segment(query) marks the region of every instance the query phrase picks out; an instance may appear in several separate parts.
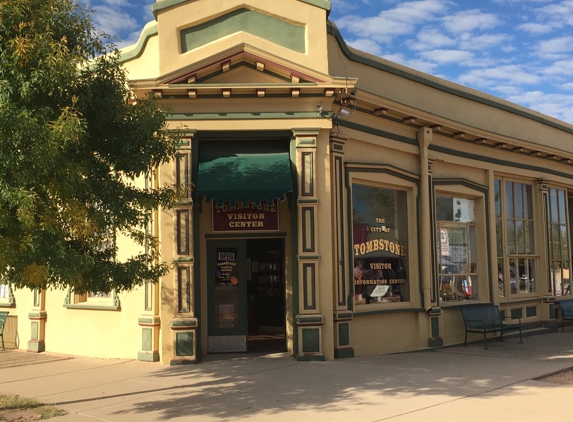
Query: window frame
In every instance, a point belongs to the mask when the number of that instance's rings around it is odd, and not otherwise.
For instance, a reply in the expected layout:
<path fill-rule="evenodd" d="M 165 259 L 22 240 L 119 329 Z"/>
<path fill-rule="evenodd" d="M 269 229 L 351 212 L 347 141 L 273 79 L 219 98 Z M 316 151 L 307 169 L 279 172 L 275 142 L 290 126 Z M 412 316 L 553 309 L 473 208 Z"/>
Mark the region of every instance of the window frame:
<path fill-rule="evenodd" d="M 569 202 L 571 199 L 571 192 L 566 187 L 560 186 L 548 186 L 546 194 L 546 223 L 548 269 L 548 284 L 547 292 L 552 295 L 565 298 L 572 296 L 571 281 L 572 255 L 571 257 L 571 240 L 570 213 Z M 566 233 L 567 255 L 560 258 L 555 258 L 553 254 L 554 250 L 553 229 L 556 226 L 560 228 L 560 234 L 564 225 Z M 560 221 L 554 222 L 552 220 L 553 214 L 551 190 L 557 191 L 557 201 L 559 204 L 559 191 L 563 192 L 564 211 L 564 223 Z M 566 278 L 562 276 L 561 286 L 562 294 L 557 294 L 555 286 L 556 281 L 553 270 L 554 268 L 554 262 L 567 262 L 568 266 L 567 270 L 570 277 Z M 564 287 L 564 280 L 569 280 L 568 293 L 563 294 Z M 558 221 L 561 214 L 559 205 L 558 203 L 557 209 Z M 563 244 L 560 243 L 562 256 L 564 255 Z M 563 272 L 565 272 L 565 268 L 562 264 Z"/>
<path fill-rule="evenodd" d="M 497 198 L 494 200 L 496 243 L 496 255 L 498 271 L 498 280 L 499 286 L 498 290 L 500 294 L 503 284 L 503 295 L 499 294 L 499 298 L 508 301 L 521 300 L 534 297 L 538 297 L 541 292 L 539 284 L 541 257 L 538 249 L 539 243 L 539 216 L 537 208 L 539 197 L 535 193 L 538 189 L 537 181 L 499 175 L 494 175 L 494 196 L 496 191 L 496 182 L 499 182 L 499 215 Z M 507 198 L 506 183 L 512 183 L 512 196 L 515 191 L 515 184 L 523 185 L 522 194 L 526 185 L 531 187 L 530 198 L 530 206 L 531 218 L 517 217 L 515 211 L 508 217 L 507 210 Z M 523 231 L 532 237 L 528 240 L 524 233 L 525 252 L 519 252 L 519 246 L 517 241 L 513 252 L 509 253 L 507 221 L 518 222 L 529 222 L 532 226 Z M 521 281 L 516 280 L 521 278 L 521 273 L 528 273 L 527 282 L 523 285 L 527 288 L 532 283 L 535 287 L 534 291 L 520 293 Z M 516 292 L 512 292 L 511 281 L 511 270 L 515 266 Z M 525 261 L 524 269 L 520 272 L 516 266 L 515 261 L 519 264 L 520 261 Z M 522 196 L 521 203 L 523 211 L 527 206 Z M 533 252 L 527 252 L 528 241 L 533 248 Z M 532 262 L 534 274 L 532 279 L 530 272 L 531 264 Z M 515 209 L 516 201 L 514 200 L 510 208 Z M 513 238 L 518 239 L 517 228 Z M 501 238 L 497 231 L 501 229 Z M 508 279 L 508 283 L 503 282 Z"/>
<path fill-rule="evenodd" d="M 1 284 L 5 286 L 6 286 L 6 291 L 7 293 L 5 297 L 0 297 L 0 308 L 11 308 L 15 306 L 15 300 L 11 283 L 7 282 L 9 283 L 0 283 Z"/>
<path fill-rule="evenodd" d="M 391 312 L 401 309 L 417 309 L 422 306 L 419 291 L 419 274 L 415 270 L 416 266 L 414 262 L 419 255 L 417 236 L 419 229 L 419 223 L 415 206 L 418 189 L 418 182 L 407 177 L 401 178 L 399 174 L 394 175 L 384 170 L 377 172 L 373 170 L 365 170 L 361 172 L 347 171 L 347 204 L 348 208 L 347 227 L 349 247 L 347 262 L 349 286 L 351 294 L 350 306 L 356 314 L 366 313 Z M 406 205 L 407 239 L 406 252 L 405 266 L 409 297 L 408 301 L 392 302 L 375 302 L 367 304 L 355 304 L 354 262 L 353 227 L 354 216 L 352 184 L 364 185 L 384 189 L 396 190 L 404 192 Z"/>
<path fill-rule="evenodd" d="M 72 289 L 68 286 L 64 302 L 64 307 L 70 309 L 83 309 L 121 311 L 121 304 L 115 288 L 110 292 L 109 297 L 104 298 L 94 297 L 90 297 L 87 293 L 80 295 L 74 293 Z"/>

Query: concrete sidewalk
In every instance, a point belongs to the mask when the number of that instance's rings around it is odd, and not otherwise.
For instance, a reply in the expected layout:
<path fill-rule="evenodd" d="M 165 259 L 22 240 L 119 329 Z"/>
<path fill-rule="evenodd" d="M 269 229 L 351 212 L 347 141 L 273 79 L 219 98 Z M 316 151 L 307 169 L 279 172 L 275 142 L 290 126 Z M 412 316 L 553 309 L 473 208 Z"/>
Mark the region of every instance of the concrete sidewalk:
<path fill-rule="evenodd" d="M 484 350 L 482 343 L 430 351 L 340 360 L 332 362 L 300 362 L 283 355 L 237 355 L 215 356 L 198 365 L 179 367 L 170 367 L 134 361 L 80 358 L 53 360 L 30 365 L 0 367 L 0 392 L 17 394 L 54 404 L 71 412 L 67 416 L 51 419 L 56 422 L 73 421 L 231 421 L 326 421 L 442 421 L 446 418 L 462 418 L 465 422 L 474 421 L 501 420 L 527 422 L 570 420 L 572 412 L 571 400 L 573 386 L 564 386 L 536 381 L 537 377 L 573 367 L 573 331 L 528 337 L 520 344 L 515 340 L 489 343 L 490 350 Z M 0 353 L 0 362 L 10 359 L 23 351 Z"/>

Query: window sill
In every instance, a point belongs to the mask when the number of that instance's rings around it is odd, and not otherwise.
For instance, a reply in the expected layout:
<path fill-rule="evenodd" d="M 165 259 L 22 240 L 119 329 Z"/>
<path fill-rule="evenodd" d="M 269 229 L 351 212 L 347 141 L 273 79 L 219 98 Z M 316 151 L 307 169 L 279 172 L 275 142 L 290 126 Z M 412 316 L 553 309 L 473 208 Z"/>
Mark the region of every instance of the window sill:
<path fill-rule="evenodd" d="M 62 305 L 66 308 L 71 309 L 99 310 L 120 311 L 122 306 L 107 305 L 89 304 L 83 303 L 79 303 L 77 304 L 66 304 Z"/>
<path fill-rule="evenodd" d="M 15 303 L 4 302 L 0 302 L 0 308 L 15 308 Z"/>

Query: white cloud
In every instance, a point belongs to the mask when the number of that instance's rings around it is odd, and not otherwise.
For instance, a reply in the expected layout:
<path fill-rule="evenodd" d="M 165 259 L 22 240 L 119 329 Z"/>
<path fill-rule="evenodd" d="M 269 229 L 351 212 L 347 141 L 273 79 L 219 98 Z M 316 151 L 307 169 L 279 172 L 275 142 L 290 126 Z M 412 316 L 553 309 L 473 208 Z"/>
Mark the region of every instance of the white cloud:
<path fill-rule="evenodd" d="M 566 25 L 573 25 L 573 0 L 566 0 L 536 9 L 536 12 L 539 20 L 546 21 L 549 26 L 560 28 Z"/>
<path fill-rule="evenodd" d="M 421 53 L 421 57 L 429 61 L 437 62 L 441 64 L 452 63 L 459 63 L 464 61 L 468 61 L 473 59 L 473 55 L 471 52 L 458 50 L 433 50 L 431 51 L 426 51 Z"/>
<path fill-rule="evenodd" d="M 379 57 L 382 53 L 382 49 L 379 44 L 378 44 L 372 40 L 368 39 L 358 39 L 353 41 L 347 42 L 350 46 L 356 49 Z"/>
<path fill-rule="evenodd" d="M 490 87 L 494 87 L 500 83 L 501 81 L 507 85 L 536 84 L 540 82 L 540 77 L 534 74 L 525 72 L 519 65 L 504 65 L 503 66 L 493 67 L 482 69 L 474 69 L 461 75 L 459 79 L 460 82 L 471 86 Z"/>
<path fill-rule="evenodd" d="M 517 95 L 509 96 L 507 100 L 526 106 L 540 112 L 557 118 L 566 121 L 573 121 L 573 95 L 561 94 L 547 94 L 541 91 L 532 91 Z"/>
<path fill-rule="evenodd" d="M 362 17 L 351 15 L 336 20 L 337 26 L 362 38 L 376 37 L 382 37 L 381 40 L 377 38 L 377 42 L 389 42 L 393 37 L 413 33 L 417 22 L 427 22 L 437 19 L 439 15 L 446 11 L 446 0 L 422 0 L 420 1 L 415 1 L 400 3 L 395 8 L 383 11 L 378 16 L 368 17 Z"/>
<path fill-rule="evenodd" d="M 406 45 L 412 50 L 427 50 L 440 47 L 453 46 L 456 42 L 451 38 L 443 34 L 438 30 L 434 28 L 427 28 L 421 30 L 417 35 L 417 40 L 407 40 Z"/>
<path fill-rule="evenodd" d="M 382 56 L 384 58 L 390 61 L 427 73 L 432 73 L 436 67 L 436 63 L 434 63 L 417 59 L 411 59 L 407 58 L 404 54 L 400 53 L 394 54 L 386 54 Z"/>
<path fill-rule="evenodd" d="M 544 69 L 543 72 L 548 75 L 573 75 L 573 58 L 566 60 L 555 61 L 552 65 Z"/>
<path fill-rule="evenodd" d="M 561 86 L 562 89 L 567 90 L 573 90 L 573 82 L 568 82 L 570 83 L 566 83 Z"/>
<path fill-rule="evenodd" d="M 503 34 L 486 34 L 479 36 L 473 36 L 470 34 L 463 34 L 461 38 L 460 47 L 461 49 L 472 50 L 485 50 L 500 44 L 505 43 L 509 43 L 512 39 L 511 35 Z"/>
<path fill-rule="evenodd" d="M 483 13 L 476 9 L 472 10 L 462 11 L 452 15 L 446 16 L 443 18 L 445 28 L 454 33 L 470 32 L 476 29 L 481 29 L 481 30 L 494 28 L 499 25 L 499 20 L 497 16 L 493 14 Z"/>
<path fill-rule="evenodd" d="M 128 31 L 132 31 L 140 27 L 139 23 L 128 13 L 119 11 L 106 6 L 98 6 L 96 15 L 93 15 L 94 23 L 98 28 L 110 35 L 114 36 L 121 32 Z"/>
<path fill-rule="evenodd" d="M 568 53 L 573 51 L 573 36 L 564 36 L 566 37 L 553 38 L 555 39 L 541 41 L 537 44 L 536 49 L 539 55 L 545 58 L 556 59 L 564 58 L 567 56 L 563 53 Z"/>
<path fill-rule="evenodd" d="M 517 29 L 533 34 L 542 34 L 547 33 L 552 31 L 552 30 L 551 26 L 537 23 L 524 23 L 526 24 L 519 25 L 518 24 Z"/>

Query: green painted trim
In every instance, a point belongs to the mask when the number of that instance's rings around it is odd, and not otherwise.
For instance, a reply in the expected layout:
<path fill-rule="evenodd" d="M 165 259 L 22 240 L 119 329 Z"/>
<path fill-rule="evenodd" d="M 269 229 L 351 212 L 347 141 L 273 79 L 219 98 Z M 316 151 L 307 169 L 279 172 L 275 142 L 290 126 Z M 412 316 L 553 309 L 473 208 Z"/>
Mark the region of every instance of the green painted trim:
<path fill-rule="evenodd" d="M 111 305 L 107 306 L 103 305 L 88 305 L 83 303 L 80 303 L 76 304 L 66 304 L 62 305 L 66 308 L 71 309 L 98 310 L 120 311 L 121 311 L 121 306 L 115 306 Z"/>
<path fill-rule="evenodd" d="M 353 313 L 351 312 L 347 312 L 349 313 L 340 313 L 336 315 L 335 314 L 335 318 L 339 320 L 344 319 L 350 319 L 353 317 Z"/>
<path fill-rule="evenodd" d="M 179 30 L 181 52 L 186 53 L 218 40 L 240 32 L 246 32 L 293 51 L 304 54 L 306 50 L 306 28 L 287 21 L 278 17 L 268 15 L 243 7 L 232 11 L 200 24 Z"/>
<path fill-rule="evenodd" d="M 439 318 L 435 316 L 430 318 L 431 322 L 431 332 L 432 338 L 436 338 L 440 336 L 439 329 Z"/>
<path fill-rule="evenodd" d="M 27 347 L 27 352 L 38 353 L 44 352 L 45 350 L 45 342 L 42 340 L 38 341 L 32 340 L 28 342 Z"/>
<path fill-rule="evenodd" d="M 534 302 L 541 303 L 542 303 L 542 299 L 538 297 L 533 297 L 531 298 L 527 298 L 518 300 L 514 300 L 505 302 L 500 302 L 499 304 L 500 308 L 502 306 L 509 306 L 517 304 L 530 303 Z"/>
<path fill-rule="evenodd" d="M 315 231 L 315 207 L 301 207 L 303 238 L 302 251 L 304 253 L 309 253 L 316 252 L 316 243 L 314 235 Z M 308 239 L 308 234 L 310 234 L 310 239 Z"/>
<path fill-rule="evenodd" d="M 193 265 L 193 305 L 194 314 L 202 316 L 201 286 L 201 247 L 200 224 L 201 200 L 198 196 L 197 190 L 193 189 L 191 195 L 193 202 L 199 205 L 192 208 L 193 222 L 192 220 L 193 230 L 193 245 L 194 257 L 200 265 Z M 198 166 L 198 153 L 191 152 L 191 186 L 197 186 Z M 202 347 L 202 325 L 198 323 L 195 340 L 196 344 L 196 348 L 195 355 L 198 360 L 202 359 L 203 352 Z M 192 145 L 192 151 L 199 151 L 199 136 L 194 136 L 191 141 Z"/>
<path fill-rule="evenodd" d="M 348 322 L 338 323 L 338 346 L 342 346 L 342 347 L 351 345 L 350 344 L 350 329 L 349 324 Z"/>
<path fill-rule="evenodd" d="M 419 175 L 389 164 L 379 163 L 369 163 L 349 162 L 345 162 L 345 168 L 348 176 L 350 172 L 365 173 L 386 173 L 419 185 L 420 177 Z"/>
<path fill-rule="evenodd" d="M 325 361 L 325 357 L 322 355 L 297 355 L 296 358 L 297 361 L 306 362 L 317 361 L 321 362 Z"/>
<path fill-rule="evenodd" d="M 310 199 L 301 198 L 296 202 L 299 204 L 318 204 L 318 199 L 314 198 Z"/>
<path fill-rule="evenodd" d="M 344 348 L 336 348 L 334 349 L 334 353 L 335 359 L 340 359 L 351 358 L 355 357 L 354 349 L 351 347 L 348 347 Z"/>
<path fill-rule="evenodd" d="M 133 48 L 125 52 L 125 48 L 120 51 L 120 57 L 119 62 L 124 63 L 139 58 L 143 53 L 148 42 L 151 37 L 158 35 L 158 26 L 157 22 L 151 21 L 145 25 L 136 44 L 132 46 L 129 46 Z"/>
<path fill-rule="evenodd" d="M 489 106 L 523 117 L 533 120 L 568 133 L 573 133 L 573 129 L 564 125 L 553 122 L 551 120 L 500 102 L 482 97 L 476 94 L 469 93 L 443 84 L 424 76 L 421 72 L 412 70 L 411 72 L 382 63 L 359 53 L 351 51 L 346 44 L 337 28 L 330 22 L 327 23 L 327 32 L 334 36 L 342 52 L 349 60 L 363 64 L 412 81 L 466 99 Z"/>
<path fill-rule="evenodd" d="M 290 131 L 282 130 L 273 131 L 269 130 L 258 131 L 254 130 L 238 131 L 234 130 L 232 131 L 201 131 L 200 136 L 201 140 L 229 140 L 234 139 L 265 140 L 286 140 L 290 139 L 291 135 Z M 198 145 L 192 149 L 197 151 Z"/>
<path fill-rule="evenodd" d="M 154 318 L 139 318 L 138 320 L 138 324 L 155 324 L 159 322 L 159 321 L 156 322 Z"/>
<path fill-rule="evenodd" d="M 526 307 L 526 317 L 533 317 L 537 316 L 537 306 L 533 306 L 529 307 Z"/>
<path fill-rule="evenodd" d="M 305 328 L 301 330 L 302 334 L 302 352 L 306 354 L 307 353 L 321 353 L 320 340 L 320 328 Z"/>
<path fill-rule="evenodd" d="M 174 327 L 184 327 L 195 328 L 198 326 L 198 322 L 195 318 L 194 320 L 172 320 L 169 325 L 173 328 Z"/>
<path fill-rule="evenodd" d="M 432 348 L 441 347 L 442 347 L 444 343 L 442 338 L 438 338 L 430 338 L 428 341 L 428 347 Z"/>
<path fill-rule="evenodd" d="M 309 318 L 301 317 L 300 316 L 296 318 L 297 325 L 301 325 L 319 323 L 321 324 L 324 323 L 324 319 L 321 317 L 307 317 Z"/>
<path fill-rule="evenodd" d="M 339 144 L 333 144 L 333 149 L 340 151 L 343 151 L 343 145 Z"/>
<path fill-rule="evenodd" d="M 45 311 L 40 311 L 36 312 L 32 312 L 28 313 L 28 318 L 31 319 L 35 319 L 37 320 L 42 319 L 46 319 L 47 317 L 47 312 Z"/>
<path fill-rule="evenodd" d="M 383 137 L 400 142 L 415 146 L 419 146 L 416 139 L 394 134 L 394 133 L 385 131 L 353 122 L 345 120 L 340 120 L 338 123 L 339 126 L 344 127 L 366 133 L 376 136 Z M 316 113 L 313 113 L 315 116 L 316 118 Z"/>
<path fill-rule="evenodd" d="M 433 185 L 437 186 L 450 185 L 460 185 L 465 186 L 472 189 L 477 190 L 485 194 L 489 191 L 488 186 L 480 184 L 470 180 L 463 178 L 433 178 Z"/>
<path fill-rule="evenodd" d="M 151 352 L 153 349 L 153 329 L 151 328 L 142 328 L 142 350 L 146 352 Z"/>
<path fill-rule="evenodd" d="M 299 255 L 298 258 L 300 260 L 319 260 L 320 258 L 320 256 L 318 255 Z"/>
<path fill-rule="evenodd" d="M 292 276 L 292 304 L 291 315 L 293 328 L 296 324 L 295 317 L 299 312 L 299 276 L 298 263 L 296 259 L 298 252 L 298 212 L 293 212 L 294 205 L 299 198 L 297 174 L 296 169 L 296 162 L 291 161 L 296 158 L 296 133 L 294 128 L 290 134 L 290 142 L 289 149 L 290 151 L 293 187 L 293 193 L 291 198 L 293 202 L 289 203 L 289 207 L 291 216 L 291 226 L 290 230 L 291 238 L 291 261 L 290 268 Z M 295 354 L 299 349 L 299 340 L 298 329 L 293 329 L 293 350 Z"/>
<path fill-rule="evenodd" d="M 314 139 L 303 139 L 299 141 L 299 145 L 316 145 L 316 143 Z"/>
<path fill-rule="evenodd" d="M 303 291 L 304 309 L 307 310 L 312 309 L 316 309 L 316 265 L 313 263 L 304 263 L 302 268 L 303 276 Z M 311 272 L 310 277 L 306 277 L 309 271 Z M 309 299 L 308 292 L 310 289 L 311 295 Z"/>
<path fill-rule="evenodd" d="M 314 183 L 315 179 L 314 172 L 314 151 L 303 151 L 300 155 L 301 164 L 300 168 L 301 176 L 301 196 L 305 197 L 310 196 L 314 196 Z M 305 182 L 308 178 L 309 182 L 307 187 Z"/>
<path fill-rule="evenodd" d="M 221 112 L 219 113 L 173 113 L 167 114 L 166 120 L 182 120 L 189 121 L 212 120 L 258 120 L 281 119 L 315 119 L 317 116 L 315 112 L 244 112 Z M 220 96 L 215 96 L 216 98 L 220 98 Z"/>
<path fill-rule="evenodd" d="M 152 352 L 140 351 L 137 356 L 137 360 L 139 361 L 148 362 L 158 362 L 159 360 L 159 353 L 157 352 Z"/>
<path fill-rule="evenodd" d="M 330 13 L 332 5 L 330 1 L 322 0 L 298 0 L 300 1 L 323 9 Z"/>
<path fill-rule="evenodd" d="M 163 0 L 160 2 L 152 4 L 152 13 L 156 19 L 159 12 L 165 9 L 179 5 L 188 2 L 195 0 Z M 330 1 L 324 0 L 297 0 L 305 3 L 326 10 L 329 14 L 332 6 Z"/>
<path fill-rule="evenodd" d="M 173 359 L 172 361 L 171 359 L 169 365 L 172 366 L 189 365 L 198 364 L 200 360 L 196 359 Z"/>
<path fill-rule="evenodd" d="M 337 227 L 340 245 L 340 272 L 337 272 L 337 279 L 338 301 L 338 306 L 346 306 L 349 299 L 347 291 L 347 285 L 344 280 L 344 275 L 346 272 L 346 260 L 343 259 L 344 253 L 345 236 L 346 234 L 344 228 L 344 179 L 344 167 L 343 158 L 339 155 L 334 155 L 334 179 L 335 185 L 332 190 L 337 194 L 335 198 L 338 202 L 338 216 L 337 220 L 338 228 Z M 347 313 L 338 315 L 348 315 L 352 318 L 352 313 L 346 314 Z M 338 280 L 339 276 L 342 280 Z"/>
<path fill-rule="evenodd" d="M 176 264 L 179 263 L 191 263 L 195 262 L 194 257 L 180 257 L 172 260 L 172 262 Z"/>
<path fill-rule="evenodd" d="M 411 312 L 421 313 L 425 312 L 423 308 L 401 308 L 397 309 L 390 309 L 382 310 L 366 311 L 354 310 L 354 318 L 364 316 L 379 315 L 383 314 L 402 313 L 413 313 Z"/>
<path fill-rule="evenodd" d="M 195 356 L 194 349 L 194 334 L 193 330 L 188 332 L 177 332 L 175 335 L 175 356 Z"/>
<path fill-rule="evenodd" d="M 511 319 L 518 319 L 523 318 L 523 308 L 515 308 L 510 310 Z"/>
<path fill-rule="evenodd" d="M 476 301 L 468 301 L 466 302 L 451 304 L 448 302 L 447 304 L 443 304 L 441 309 L 444 311 L 451 309 L 458 309 L 464 307 L 480 306 L 487 305 L 494 305 L 494 303 L 492 302 Z"/>
<path fill-rule="evenodd" d="M 310 128 L 292 128 L 292 134 L 295 136 L 299 137 L 307 135 L 314 136 L 320 135 L 319 134 L 322 129 L 320 128 L 312 128 L 308 127 Z M 317 112 L 313 112 L 314 115 L 317 116 Z"/>

